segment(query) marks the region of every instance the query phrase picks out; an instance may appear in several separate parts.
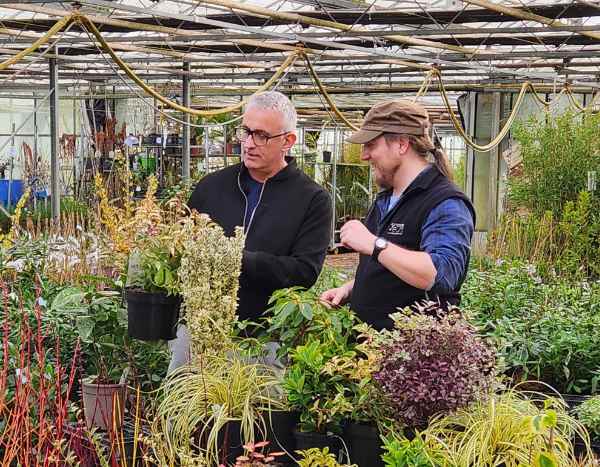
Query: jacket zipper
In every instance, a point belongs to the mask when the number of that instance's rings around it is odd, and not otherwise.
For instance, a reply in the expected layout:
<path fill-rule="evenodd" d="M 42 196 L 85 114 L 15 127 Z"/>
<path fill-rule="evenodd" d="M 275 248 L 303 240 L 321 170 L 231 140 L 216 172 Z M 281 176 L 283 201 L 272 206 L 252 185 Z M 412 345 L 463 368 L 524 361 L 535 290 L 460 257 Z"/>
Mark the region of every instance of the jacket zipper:
<path fill-rule="evenodd" d="M 238 181 L 238 187 L 240 191 L 244 197 L 245 201 L 245 208 L 243 214 L 243 229 L 244 233 L 246 232 L 245 223 L 246 216 L 246 212 L 248 207 L 248 200 L 246 195 L 241 186 L 240 178 L 241 174 L 241 169 L 239 173 L 238 171 L 237 183 Z"/>
<path fill-rule="evenodd" d="M 240 178 L 241 174 L 241 170 L 238 174 L 238 187 L 244 197 L 245 201 L 245 207 L 243 215 L 243 229 L 245 234 L 248 234 L 254 218 L 255 213 L 258 208 L 260 204 L 266 184 L 268 180 L 263 183 L 257 204 L 254 209 L 249 220 L 247 230 L 245 223 L 246 218 L 246 214 L 248 207 L 248 199 L 246 195 L 241 186 Z"/>

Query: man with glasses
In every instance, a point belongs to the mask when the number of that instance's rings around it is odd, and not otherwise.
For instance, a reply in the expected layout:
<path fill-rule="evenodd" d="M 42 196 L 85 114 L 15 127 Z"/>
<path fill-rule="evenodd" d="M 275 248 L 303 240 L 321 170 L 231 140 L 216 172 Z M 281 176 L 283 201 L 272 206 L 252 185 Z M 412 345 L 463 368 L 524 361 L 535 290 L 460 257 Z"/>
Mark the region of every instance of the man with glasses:
<path fill-rule="evenodd" d="M 238 314 L 240 319 L 257 320 L 267 308 L 268 299 L 275 290 L 293 286 L 312 287 L 320 272 L 331 237 L 332 209 L 330 196 L 325 190 L 298 169 L 293 158 L 286 156 L 296 141 L 296 110 L 288 98 L 279 92 L 272 91 L 255 95 L 249 101 L 245 109 L 241 126 L 236 133 L 242 145 L 242 162 L 205 176 L 197 185 L 189 201 L 189 207 L 207 215 L 224 228 L 226 235 L 233 235 L 236 226 L 243 226 L 246 236 L 240 281 Z"/>

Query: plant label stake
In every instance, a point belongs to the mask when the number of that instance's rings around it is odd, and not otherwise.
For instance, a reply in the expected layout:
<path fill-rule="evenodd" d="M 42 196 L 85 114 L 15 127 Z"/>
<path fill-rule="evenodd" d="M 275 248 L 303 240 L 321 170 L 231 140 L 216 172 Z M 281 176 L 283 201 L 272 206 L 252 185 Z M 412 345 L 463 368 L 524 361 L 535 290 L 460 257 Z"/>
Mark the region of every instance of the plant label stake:
<path fill-rule="evenodd" d="M 592 192 L 596 191 L 596 171 L 588 171 L 587 176 L 587 187 L 588 191 Z"/>

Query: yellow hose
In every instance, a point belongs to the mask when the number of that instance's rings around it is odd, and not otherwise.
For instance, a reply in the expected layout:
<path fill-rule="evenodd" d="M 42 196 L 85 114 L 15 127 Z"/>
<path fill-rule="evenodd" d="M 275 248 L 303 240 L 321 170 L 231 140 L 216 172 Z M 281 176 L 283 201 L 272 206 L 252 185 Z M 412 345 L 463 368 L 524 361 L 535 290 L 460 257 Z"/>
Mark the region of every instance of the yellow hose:
<path fill-rule="evenodd" d="M 73 16 L 69 15 L 60 20 L 49 29 L 47 33 L 38 39 L 29 47 L 21 51 L 0 64 L 0 70 L 3 70 L 21 60 L 25 57 L 36 51 L 39 47 L 48 42 L 49 42 L 53 35 L 59 32 L 73 20 Z"/>
<path fill-rule="evenodd" d="M 521 106 L 528 89 L 534 89 L 529 81 L 523 83 L 514 107 L 505 124 L 496 137 L 489 143 L 485 145 L 479 145 L 469 138 L 469 137 L 465 132 L 460 121 L 459 121 L 451 107 L 449 99 L 441 78 L 441 74 L 436 70 L 434 74 L 438 80 L 440 93 L 446 106 L 455 129 L 464 140 L 467 145 L 480 152 L 487 152 L 499 145 L 510 129 L 514 121 Z"/>
<path fill-rule="evenodd" d="M 241 102 L 223 108 L 212 110 L 200 110 L 187 107 L 172 101 L 162 95 L 152 87 L 148 85 L 122 60 L 117 56 L 115 52 L 103 38 L 101 34 L 94 24 L 89 19 L 82 15 L 78 15 L 77 19 L 92 33 L 119 67 L 139 86 L 147 93 L 154 97 L 159 101 L 171 108 L 175 110 L 197 116 L 208 117 L 230 112 L 240 109 L 248 100 L 250 96 L 246 97 Z M 296 59 L 298 54 L 297 52 L 291 53 L 268 81 L 258 88 L 257 93 L 263 92 L 273 85 Z"/>
<path fill-rule="evenodd" d="M 581 112 L 585 112 L 589 111 L 593 107 L 600 96 L 600 92 L 599 90 L 593 98 L 591 102 L 585 107 L 581 106 L 577 101 L 574 96 L 569 86 L 566 84 L 565 89 L 566 93 L 572 106 L 576 108 Z"/>
<path fill-rule="evenodd" d="M 434 71 L 432 70 L 427 73 L 421 86 L 417 93 L 413 99 L 413 102 L 416 102 L 418 98 L 422 97 L 423 96 L 427 93 Z"/>
<path fill-rule="evenodd" d="M 302 57 L 303 57 L 307 65 L 307 67 L 313 79 L 319 90 L 327 102 L 330 108 L 335 115 L 347 126 L 356 132 L 359 128 L 352 124 L 342 113 L 337 107 L 325 88 L 323 84 L 317 75 L 308 57 L 305 53 L 302 53 Z"/>
<path fill-rule="evenodd" d="M 237 104 L 214 110 L 200 110 L 186 107 L 168 99 L 143 81 L 115 52 L 110 45 L 106 42 L 93 22 L 83 14 L 76 12 L 58 21 L 41 37 L 30 46 L 0 64 L 0 70 L 4 70 L 34 52 L 41 46 L 50 41 L 52 37 L 73 21 L 77 21 L 89 30 L 121 69 L 139 86 L 146 92 L 168 107 L 186 113 L 197 116 L 208 117 L 230 112 L 240 109 L 248 100 L 251 96 L 245 98 Z M 509 131 L 516 117 L 528 90 L 532 92 L 534 99 L 548 110 L 564 93 L 568 96 L 571 106 L 582 112 L 586 112 L 594 106 L 600 96 L 598 91 L 588 106 L 584 107 L 576 100 L 567 84 L 553 100 L 547 101 L 540 96 L 532 83 L 526 81 L 522 86 L 513 109 L 506 122 L 496 137 L 486 145 L 479 145 L 469 138 L 451 107 L 450 101 L 443 83 L 441 73 L 435 69 L 427 73 L 423 82 L 414 99 L 425 95 L 433 77 L 437 78 L 439 90 L 452 122 L 457 132 L 465 141 L 467 145 L 480 152 L 486 152 L 498 146 Z M 309 72 L 317 87 L 327 102 L 332 112 L 347 126 L 356 132 L 359 128 L 350 122 L 337 107 L 313 67 L 306 53 L 300 49 L 290 54 L 269 80 L 257 89 L 256 93 L 262 92 L 270 88 L 294 62 L 298 56 L 303 56 Z"/>

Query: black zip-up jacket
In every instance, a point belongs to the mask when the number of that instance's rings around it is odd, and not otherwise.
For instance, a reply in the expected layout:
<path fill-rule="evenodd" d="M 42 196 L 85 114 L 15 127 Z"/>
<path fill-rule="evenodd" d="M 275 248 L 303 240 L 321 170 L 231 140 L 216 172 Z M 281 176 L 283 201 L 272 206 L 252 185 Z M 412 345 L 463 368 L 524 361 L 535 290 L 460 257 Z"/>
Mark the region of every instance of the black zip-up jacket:
<path fill-rule="evenodd" d="M 475 211 L 470 201 L 456 186 L 440 173 L 437 168 L 433 167 L 420 175 L 409 185 L 396 205 L 381 219 L 375 201 L 365 220 L 365 224 L 371 233 L 384 238 L 390 242 L 413 251 L 420 251 L 422 227 L 432 209 L 446 199 L 455 198 L 463 200 L 471 212 L 475 224 Z M 467 272 L 466 267 L 455 290 L 443 296 L 429 293 L 408 284 L 371 257 L 367 255 L 361 255 L 355 278 L 351 299 L 351 307 L 361 319 L 378 329 L 393 327 L 393 321 L 389 318 L 389 314 L 426 299 L 438 301 L 443 308 L 461 303 L 459 291 Z"/>
<path fill-rule="evenodd" d="M 267 308 L 268 299 L 275 290 L 293 286 L 312 287 L 320 273 L 331 236 L 332 220 L 332 208 L 330 195 L 320 186 L 298 169 L 293 158 L 285 158 L 289 165 L 264 183 L 257 206 L 248 226 L 243 225 L 247 202 L 240 180 L 241 172 L 247 170 L 243 164 L 237 164 L 208 175 L 200 180 L 188 203 L 190 208 L 207 214 L 224 229 L 226 235 L 232 236 L 236 226 L 244 226 L 246 233 L 246 242 L 243 256 L 239 295 L 238 315 L 240 319 L 256 320 Z"/>

